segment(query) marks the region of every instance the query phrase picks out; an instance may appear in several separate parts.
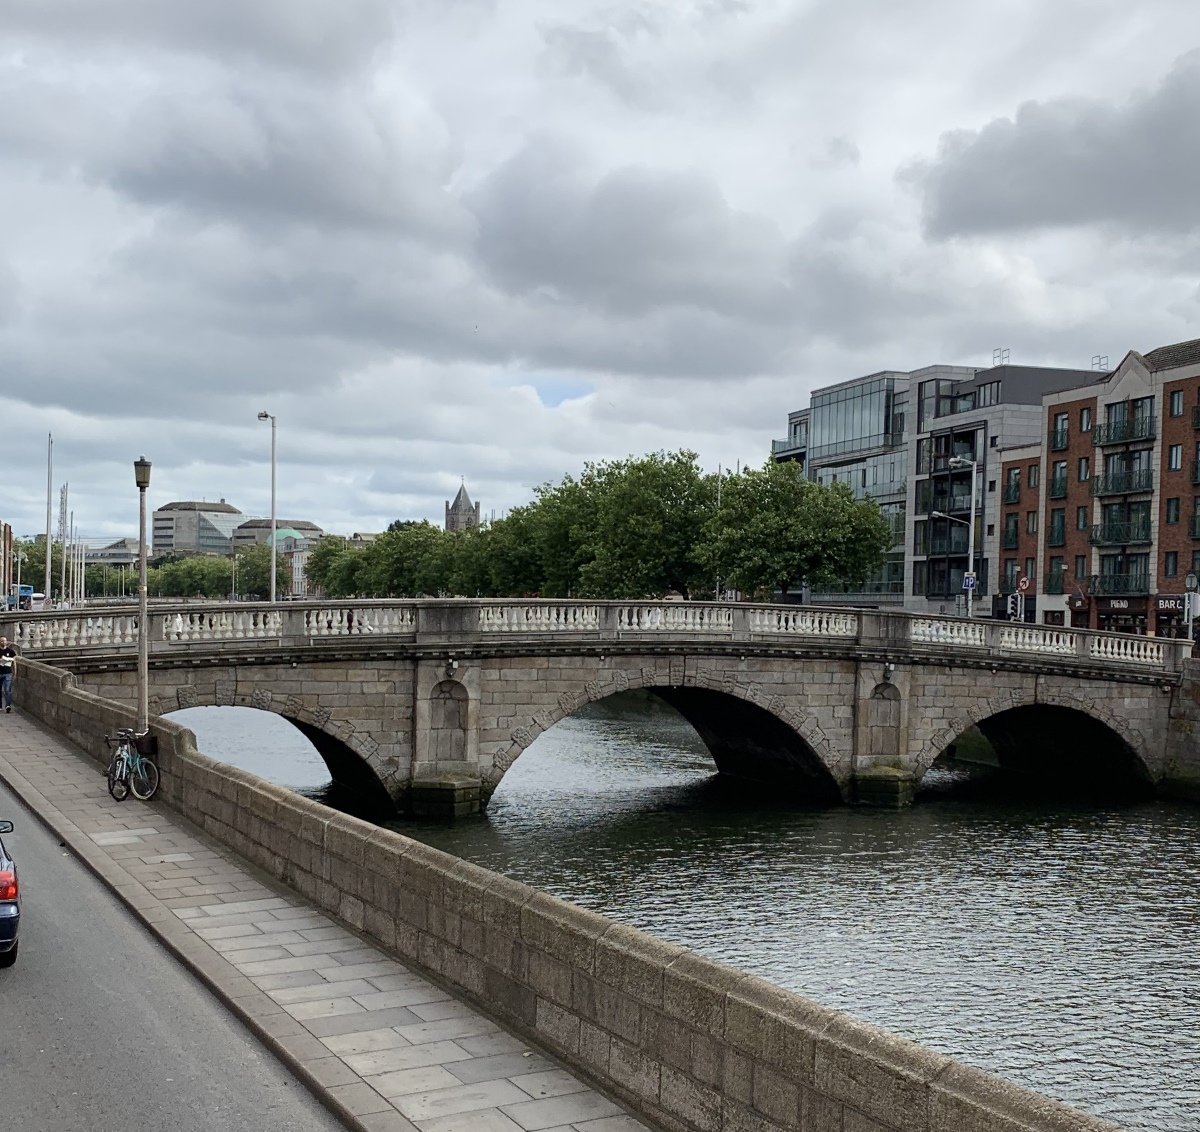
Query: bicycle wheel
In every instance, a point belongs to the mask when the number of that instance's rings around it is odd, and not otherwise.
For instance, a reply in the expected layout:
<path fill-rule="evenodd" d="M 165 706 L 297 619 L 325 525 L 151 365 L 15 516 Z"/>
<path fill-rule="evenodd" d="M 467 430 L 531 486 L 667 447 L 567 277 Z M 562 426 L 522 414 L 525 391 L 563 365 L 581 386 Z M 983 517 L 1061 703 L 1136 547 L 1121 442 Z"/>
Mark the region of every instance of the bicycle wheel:
<path fill-rule="evenodd" d="M 112 797 L 118 801 L 123 801 L 129 793 L 128 766 L 126 756 L 122 753 L 118 753 L 110 763 L 107 776 L 108 789 Z"/>
<path fill-rule="evenodd" d="M 153 797 L 159 787 L 159 772 L 156 764 L 147 758 L 139 758 L 131 770 L 129 778 L 129 786 L 136 799 L 143 800 L 148 800 Z"/>

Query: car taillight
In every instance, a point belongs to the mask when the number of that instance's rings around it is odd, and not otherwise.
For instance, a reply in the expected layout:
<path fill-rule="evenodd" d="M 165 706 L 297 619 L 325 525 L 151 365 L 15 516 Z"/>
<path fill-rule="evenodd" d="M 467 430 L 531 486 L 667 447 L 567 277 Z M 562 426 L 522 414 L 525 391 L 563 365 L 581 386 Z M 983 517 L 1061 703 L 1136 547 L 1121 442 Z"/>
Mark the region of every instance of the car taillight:
<path fill-rule="evenodd" d="M 16 900 L 18 896 L 18 884 L 16 874 L 13 870 L 0 870 L 0 900 Z"/>

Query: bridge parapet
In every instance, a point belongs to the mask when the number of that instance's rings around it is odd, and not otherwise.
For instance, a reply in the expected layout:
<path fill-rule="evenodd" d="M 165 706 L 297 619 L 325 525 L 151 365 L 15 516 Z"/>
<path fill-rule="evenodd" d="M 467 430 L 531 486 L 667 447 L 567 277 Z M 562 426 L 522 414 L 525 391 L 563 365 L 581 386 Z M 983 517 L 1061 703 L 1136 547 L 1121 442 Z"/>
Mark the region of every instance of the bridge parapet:
<path fill-rule="evenodd" d="M 319 643 L 360 639 L 466 649 L 494 640 L 553 641 L 599 646 L 652 641 L 721 647 L 739 643 L 825 647 L 903 654 L 1021 663 L 1038 660 L 1177 677 L 1191 650 L 1191 642 L 978 619 L 936 618 L 899 612 L 768 605 L 677 602 L 587 602 L 540 600 L 416 600 L 266 604 L 211 603 L 153 607 L 150 616 L 151 650 L 157 654 L 195 647 L 267 645 L 280 648 L 305 648 Z M 136 612 L 91 608 L 29 615 L 1 620 L 2 631 L 29 654 L 98 653 L 116 656 L 136 652 L 139 629 Z"/>

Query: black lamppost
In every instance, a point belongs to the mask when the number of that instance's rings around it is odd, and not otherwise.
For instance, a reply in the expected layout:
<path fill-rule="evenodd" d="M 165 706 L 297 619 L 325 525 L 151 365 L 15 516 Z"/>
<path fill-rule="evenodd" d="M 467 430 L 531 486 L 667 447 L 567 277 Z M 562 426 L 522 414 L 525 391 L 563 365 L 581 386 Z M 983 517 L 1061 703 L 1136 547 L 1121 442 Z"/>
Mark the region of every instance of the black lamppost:
<path fill-rule="evenodd" d="M 148 731 L 148 642 L 149 636 L 148 611 L 146 524 L 146 492 L 150 483 L 151 463 L 142 455 L 134 464 L 135 481 L 139 491 L 139 612 L 138 635 L 138 705 L 137 734 L 142 735 Z"/>

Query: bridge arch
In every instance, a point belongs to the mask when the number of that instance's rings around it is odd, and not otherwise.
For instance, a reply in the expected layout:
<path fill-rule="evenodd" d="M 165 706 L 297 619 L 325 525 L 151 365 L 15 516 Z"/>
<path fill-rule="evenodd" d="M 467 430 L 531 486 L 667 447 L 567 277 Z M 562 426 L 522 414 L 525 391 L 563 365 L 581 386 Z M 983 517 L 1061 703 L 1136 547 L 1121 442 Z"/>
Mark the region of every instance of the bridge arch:
<path fill-rule="evenodd" d="M 378 749 L 370 736 L 356 733 L 352 724 L 337 721 L 327 708 L 322 707 L 316 696 L 292 696 L 281 698 L 258 689 L 250 696 L 229 697 L 218 694 L 208 695 L 198 694 L 195 686 L 188 686 L 187 694 L 178 695 L 172 700 L 156 699 L 151 705 L 152 714 L 168 716 L 174 711 L 195 707 L 239 707 L 268 712 L 278 716 L 291 725 L 310 742 L 328 769 L 331 779 L 355 813 L 365 817 L 389 816 L 395 813 L 395 806 L 373 757 Z"/>
<path fill-rule="evenodd" d="M 919 780 L 943 752 L 974 724 L 995 750 L 1002 770 L 1036 778 L 1046 787 L 1070 783 L 1072 795 L 1121 791 L 1144 796 L 1153 793 L 1154 769 L 1145 738 L 1124 718 L 1066 690 L 1041 691 L 1037 696 L 1012 690 L 972 704 L 927 743 L 917 755 L 914 770 Z"/>
<path fill-rule="evenodd" d="M 647 669 L 640 672 L 616 671 L 610 680 L 590 681 L 576 692 L 562 694 L 554 707 L 541 710 L 526 723 L 512 731 L 510 742 L 495 749 L 483 775 L 485 797 L 489 798 L 518 757 L 545 731 L 584 706 L 636 688 L 647 691 L 675 709 L 699 733 L 720 773 L 787 786 L 819 803 L 832 803 L 844 799 L 850 771 L 849 758 L 839 758 L 817 721 L 792 707 L 784 698 L 758 685 L 727 680 L 717 683 L 703 674 L 685 674 L 679 683 L 665 683 L 660 674 Z"/>

